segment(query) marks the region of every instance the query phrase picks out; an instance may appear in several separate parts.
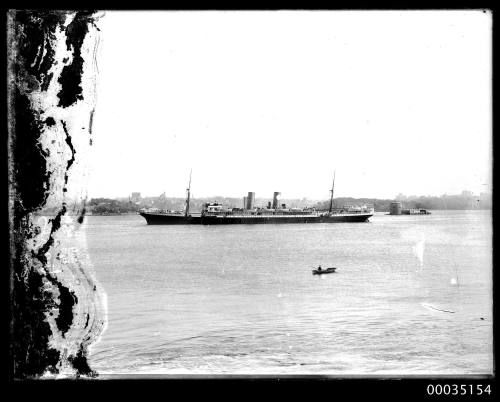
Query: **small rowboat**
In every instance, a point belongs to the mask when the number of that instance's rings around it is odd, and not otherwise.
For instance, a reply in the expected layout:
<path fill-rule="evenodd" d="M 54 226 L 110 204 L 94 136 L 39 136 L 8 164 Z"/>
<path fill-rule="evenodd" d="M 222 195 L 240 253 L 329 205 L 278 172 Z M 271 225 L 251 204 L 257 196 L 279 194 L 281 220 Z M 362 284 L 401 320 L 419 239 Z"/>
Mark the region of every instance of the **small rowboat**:
<path fill-rule="evenodd" d="M 330 267 L 330 268 L 318 270 L 319 269 L 313 269 L 312 272 L 313 275 L 317 275 L 331 273 L 335 272 L 337 268 L 333 267 Z"/>

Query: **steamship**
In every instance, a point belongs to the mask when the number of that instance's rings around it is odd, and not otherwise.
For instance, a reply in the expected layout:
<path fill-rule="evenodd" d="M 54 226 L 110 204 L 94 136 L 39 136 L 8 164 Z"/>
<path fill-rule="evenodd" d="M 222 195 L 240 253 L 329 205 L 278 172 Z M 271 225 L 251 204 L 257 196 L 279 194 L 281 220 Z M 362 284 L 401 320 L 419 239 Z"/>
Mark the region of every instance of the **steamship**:
<path fill-rule="evenodd" d="M 255 192 L 249 192 L 247 197 L 244 197 L 244 208 L 230 208 L 218 203 L 204 203 L 201 213 L 190 213 L 190 198 L 191 176 L 190 176 L 186 199 L 186 204 L 184 212 L 174 212 L 142 210 L 138 213 L 145 218 L 147 223 L 151 225 L 156 224 L 168 225 L 183 224 L 203 224 L 207 225 L 224 224 L 257 224 L 304 223 L 364 222 L 366 222 L 375 213 L 372 205 L 335 207 L 333 200 L 333 195 L 335 176 L 332 185 L 329 209 L 324 211 L 313 208 L 287 208 L 286 204 L 279 205 L 278 197 L 280 193 L 274 192 L 273 201 L 268 203 L 267 207 L 255 207 Z"/>

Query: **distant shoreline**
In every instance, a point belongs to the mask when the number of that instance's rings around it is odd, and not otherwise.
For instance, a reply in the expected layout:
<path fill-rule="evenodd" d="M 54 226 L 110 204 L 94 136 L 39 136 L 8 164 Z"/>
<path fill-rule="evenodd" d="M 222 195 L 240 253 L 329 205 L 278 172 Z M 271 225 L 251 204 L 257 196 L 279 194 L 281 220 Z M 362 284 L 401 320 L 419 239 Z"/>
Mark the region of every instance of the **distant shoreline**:
<path fill-rule="evenodd" d="M 140 214 L 137 212 L 110 213 L 94 213 L 90 212 L 85 214 L 84 216 L 115 216 L 136 215 Z M 431 210 L 431 212 L 452 211 L 492 211 L 492 208 L 485 208 L 481 209 L 477 208 L 478 209 L 439 209 Z M 43 212 L 39 213 L 34 213 L 34 216 L 40 217 L 45 216 L 51 217 L 55 215 L 55 213 Z M 380 214 L 389 215 L 389 211 L 375 211 L 376 214 Z M 80 214 L 71 212 L 64 215 L 68 216 L 79 216 Z M 400 216 L 414 216 L 412 215 L 404 215 L 404 214 Z M 393 216 L 395 215 L 390 215 Z"/>
<path fill-rule="evenodd" d="M 82 215 L 85 216 L 107 216 L 128 215 L 138 215 L 138 212 L 134 212 L 112 213 L 95 213 L 89 212 Z M 52 213 L 48 212 L 36 212 L 35 211 L 34 216 L 53 216 L 57 213 L 55 212 Z M 70 212 L 66 212 L 64 216 L 79 216 L 82 214 L 78 213 Z"/>

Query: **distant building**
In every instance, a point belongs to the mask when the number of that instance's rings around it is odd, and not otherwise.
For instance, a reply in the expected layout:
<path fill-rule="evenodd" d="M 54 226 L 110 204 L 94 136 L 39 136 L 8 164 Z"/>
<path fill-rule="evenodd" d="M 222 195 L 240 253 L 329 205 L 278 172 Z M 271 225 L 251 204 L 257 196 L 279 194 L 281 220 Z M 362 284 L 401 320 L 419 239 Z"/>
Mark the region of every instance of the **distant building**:
<path fill-rule="evenodd" d="M 491 209 L 492 207 L 492 193 L 490 192 L 481 192 L 479 198 L 479 207 L 485 209 Z"/>
<path fill-rule="evenodd" d="M 390 215 L 401 215 L 402 213 L 402 203 L 400 202 L 392 202 L 390 205 Z"/>
<path fill-rule="evenodd" d="M 141 199 L 141 193 L 139 192 L 132 192 L 130 199 L 130 201 L 135 203 L 140 201 Z"/>

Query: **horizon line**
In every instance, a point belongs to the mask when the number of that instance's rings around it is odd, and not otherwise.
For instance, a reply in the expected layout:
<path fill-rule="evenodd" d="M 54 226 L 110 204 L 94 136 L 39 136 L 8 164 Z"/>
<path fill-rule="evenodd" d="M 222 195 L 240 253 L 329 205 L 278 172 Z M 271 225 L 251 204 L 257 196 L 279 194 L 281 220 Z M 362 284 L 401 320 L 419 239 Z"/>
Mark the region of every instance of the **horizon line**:
<path fill-rule="evenodd" d="M 351 196 L 347 195 L 333 197 L 335 198 L 374 199 L 383 200 L 395 200 L 401 196 L 406 198 L 421 197 L 432 197 L 455 196 L 459 196 L 466 195 L 463 193 L 470 193 L 469 196 L 480 196 L 483 194 L 492 195 L 492 191 L 484 191 L 479 193 L 475 193 L 469 190 L 463 190 L 459 193 L 445 193 L 438 195 L 429 195 L 431 194 L 422 195 L 412 194 L 408 195 L 400 193 L 395 196 L 391 197 L 356 196 Z M 89 200 L 99 198 L 117 199 L 121 198 L 122 199 L 131 198 L 133 193 L 139 193 L 141 198 L 159 198 L 164 194 L 166 198 L 172 198 L 185 199 L 185 196 L 175 195 L 166 195 L 165 193 L 158 195 L 143 195 L 139 192 L 132 192 L 127 195 L 115 196 L 94 196 L 86 198 Z M 191 195 L 191 199 L 218 198 L 227 198 L 242 199 L 248 195 L 238 196 L 217 195 L 197 196 Z M 283 197 L 280 199 L 297 200 L 304 200 L 317 201 L 328 200 L 328 197 L 322 198 L 298 197 Z M 255 197 L 255 199 L 272 199 L 272 195 L 267 197 Z"/>

